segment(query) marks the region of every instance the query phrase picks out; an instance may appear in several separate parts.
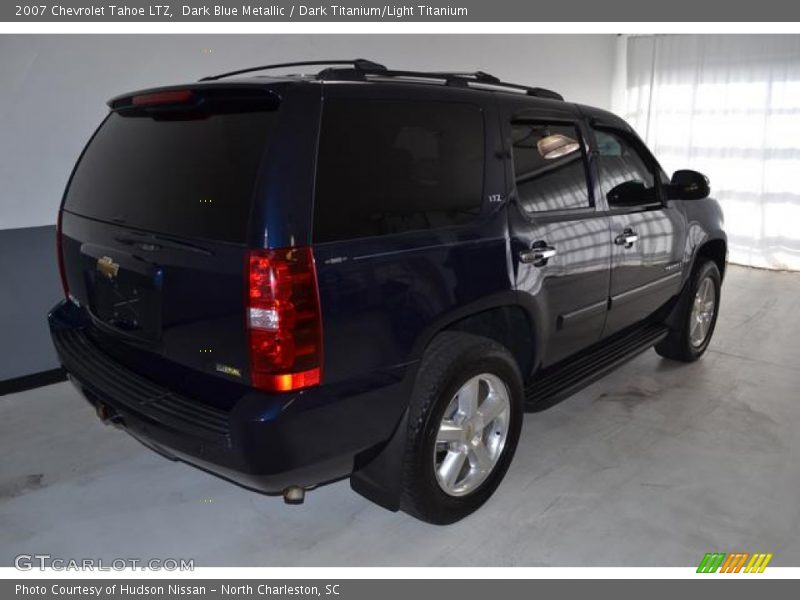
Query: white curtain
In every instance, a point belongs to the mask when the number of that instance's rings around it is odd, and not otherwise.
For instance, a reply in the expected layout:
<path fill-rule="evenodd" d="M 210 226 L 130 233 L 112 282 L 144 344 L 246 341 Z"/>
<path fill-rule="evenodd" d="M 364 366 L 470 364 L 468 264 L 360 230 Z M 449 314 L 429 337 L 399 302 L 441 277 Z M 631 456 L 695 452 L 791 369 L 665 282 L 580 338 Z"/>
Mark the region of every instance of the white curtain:
<path fill-rule="evenodd" d="M 800 270 L 800 35 L 667 35 L 663 36 L 633 36 L 621 41 L 627 45 L 618 56 L 623 62 L 618 80 L 625 88 L 615 93 L 615 111 L 623 115 L 646 141 L 668 173 L 684 167 L 704 172 L 711 179 L 712 195 L 722 203 L 729 240 L 729 261 L 740 264 L 773 269 Z"/>

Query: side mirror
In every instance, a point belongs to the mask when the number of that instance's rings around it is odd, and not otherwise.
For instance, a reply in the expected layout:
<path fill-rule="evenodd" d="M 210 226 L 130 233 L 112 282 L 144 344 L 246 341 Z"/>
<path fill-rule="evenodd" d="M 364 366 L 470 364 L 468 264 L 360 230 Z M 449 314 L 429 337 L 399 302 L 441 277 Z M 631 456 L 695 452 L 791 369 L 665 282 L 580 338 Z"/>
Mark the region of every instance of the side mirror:
<path fill-rule="evenodd" d="M 691 200 L 702 199 L 708 197 L 710 193 L 710 188 L 709 179 L 701 173 L 691 170 L 679 170 L 674 172 L 669 185 L 666 188 L 668 199 L 685 200 Z"/>
<path fill-rule="evenodd" d="M 607 194 L 607 199 L 610 206 L 635 206 L 649 203 L 651 201 L 652 193 L 651 189 L 648 189 L 643 182 L 631 180 L 619 184 L 610 190 Z"/>

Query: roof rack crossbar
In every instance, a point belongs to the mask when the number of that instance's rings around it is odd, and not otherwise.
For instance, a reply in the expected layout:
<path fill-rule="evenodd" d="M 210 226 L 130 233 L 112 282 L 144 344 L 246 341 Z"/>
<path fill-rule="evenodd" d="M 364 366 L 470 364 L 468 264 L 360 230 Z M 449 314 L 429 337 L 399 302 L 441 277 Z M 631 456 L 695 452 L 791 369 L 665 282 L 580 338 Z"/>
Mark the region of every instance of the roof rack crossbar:
<path fill-rule="evenodd" d="M 291 62 L 285 63 L 279 63 L 241 69 L 201 78 L 199 81 L 212 81 L 237 75 L 259 71 L 301 66 L 352 65 L 353 69 L 358 72 L 365 71 L 378 72 L 386 69 L 386 67 L 378 63 L 360 58 L 355 59 L 333 60 Z"/>

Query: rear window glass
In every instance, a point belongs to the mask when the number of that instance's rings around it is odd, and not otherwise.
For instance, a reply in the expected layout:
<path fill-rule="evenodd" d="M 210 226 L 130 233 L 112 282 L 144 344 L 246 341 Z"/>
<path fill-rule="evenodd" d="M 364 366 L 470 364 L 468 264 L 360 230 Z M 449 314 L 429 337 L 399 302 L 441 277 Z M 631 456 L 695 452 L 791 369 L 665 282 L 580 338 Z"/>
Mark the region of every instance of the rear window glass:
<path fill-rule="evenodd" d="M 456 103 L 370 100 L 327 101 L 323 114 L 315 204 L 314 237 L 317 242 L 375 236 L 463 224 L 472 220 L 480 213 L 483 181 L 484 153 L 484 129 L 482 112 L 477 106 Z"/>
<path fill-rule="evenodd" d="M 214 109 L 190 112 L 164 110 L 155 112 L 137 111 L 112 112 L 100 128 L 81 159 L 70 184 L 65 204 L 65 209 L 78 214 L 160 233 L 230 242 L 245 242 L 252 197 L 261 159 L 276 119 L 274 101 L 266 108 L 263 102 L 217 102 Z"/>

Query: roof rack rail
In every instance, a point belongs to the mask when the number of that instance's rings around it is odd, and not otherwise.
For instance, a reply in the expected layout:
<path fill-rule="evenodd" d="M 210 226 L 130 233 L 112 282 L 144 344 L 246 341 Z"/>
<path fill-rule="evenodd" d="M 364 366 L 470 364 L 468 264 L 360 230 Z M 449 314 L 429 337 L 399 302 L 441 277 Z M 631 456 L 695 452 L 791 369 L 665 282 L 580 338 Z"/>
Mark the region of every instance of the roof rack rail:
<path fill-rule="evenodd" d="M 466 78 L 468 83 L 472 82 L 489 86 L 510 88 L 524 92 L 528 95 L 564 101 L 563 96 L 555 91 L 539 87 L 532 87 L 524 85 L 505 82 L 494 76 L 483 71 L 475 71 L 477 72 L 459 73 L 451 73 L 450 75 Z"/>
<path fill-rule="evenodd" d="M 380 65 L 380 69 L 366 68 L 357 68 L 353 69 L 341 68 L 329 68 L 318 73 L 317 78 L 321 80 L 332 79 L 357 80 L 365 80 L 369 77 L 390 78 L 428 79 L 443 81 L 446 85 L 461 87 L 469 87 L 473 85 L 512 89 L 532 96 L 563 101 L 563 96 L 557 92 L 544 88 L 521 85 L 502 81 L 497 77 L 483 71 L 467 72 L 434 72 L 399 70 L 388 69 Z"/>
<path fill-rule="evenodd" d="M 391 78 L 426 79 L 443 81 L 447 86 L 468 87 L 472 85 L 511 89 L 533 96 L 564 101 L 563 96 L 554 91 L 538 87 L 533 87 L 501 81 L 499 78 L 483 71 L 465 72 L 435 72 L 403 70 L 391 70 L 379 63 L 361 58 L 356 59 L 309 61 L 282 63 L 247 68 L 202 78 L 200 81 L 212 81 L 232 76 L 259 71 L 300 66 L 326 66 L 314 76 L 319 80 L 358 80 L 363 81 L 370 77 Z"/>
<path fill-rule="evenodd" d="M 479 82 L 486 83 L 501 83 L 501 80 L 497 77 L 483 71 L 479 71 L 469 72 L 448 72 L 450 75 L 472 79 Z"/>
<path fill-rule="evenodd" d="M 274 69 L 301 66 L 352 65 L 353 70 L 357 72 L 366 71 L 374 72 L 385 71 L 386 67 L 378 63 L 360 58 L 355 59 L 333 60 L 291 62 L 285 63 L 279 63 L 241 69 L 201 78 L 199 81 L 213 81 L 241 74 Z"/>

